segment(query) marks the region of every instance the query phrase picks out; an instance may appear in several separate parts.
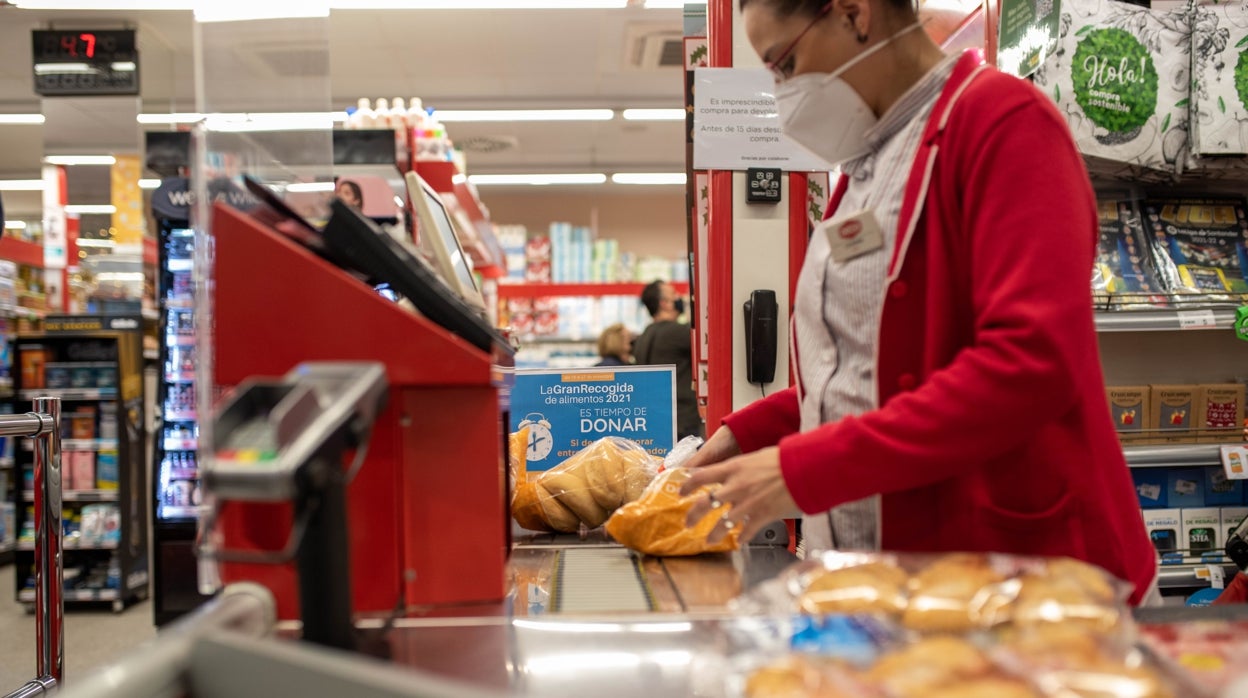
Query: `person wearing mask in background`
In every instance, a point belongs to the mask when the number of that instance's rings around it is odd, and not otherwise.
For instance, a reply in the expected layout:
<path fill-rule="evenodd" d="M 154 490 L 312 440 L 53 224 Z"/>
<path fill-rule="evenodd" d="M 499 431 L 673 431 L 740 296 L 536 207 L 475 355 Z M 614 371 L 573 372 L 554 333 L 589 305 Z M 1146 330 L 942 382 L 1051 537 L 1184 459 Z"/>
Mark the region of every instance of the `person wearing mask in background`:
<path fill-rule="evenodd" d="M 363 205 L 363 197 L 361 188 L 356 182 L 344 179 L 339 179 L 337 185 L 335 192 L 336 196 L 348 206 L 358 211 L 362 211 Z"/>
<path fill-rule="evenodd" d="M 594 367 L 629 366 L 632 362 L 631 352 L 632 336 L 626 326 L 621 323 L 616 323 L 604 329 L 599 338 L 597 344 L 598 353 L 601 359 Z"/>
<path fill-rule="evenodd" d="M 747 37 L 775 77 L 778 112 L 785 134 L 842 171 L 825 221 L 813 234 L 797 284 L 792 332 L 796 385 L 732 413 L 689 464 L 695 470 L 684 491 L 722 484 L 692 507 L 690 522 L 719 505 L 732 507 L 710 536 L 714 540 L 736 527 L 745 541 L 769 522 L 804 512 L 805 548 L 997 552 L 1078 557 L 1134 584 L 1132 603 L 1157 603 L 1156 562 L 1105 398 L 1089 280 L 1098 230 L 1094 192 L 1067 126 L 1052 102 L 1032 85 L 985 65 L 978 50 L 947 57 L 922 28 L 911 0 L 739 0 Z"/>
<path fill-rule="evenodd" d="M 645 286 L 640 299 L 654 321 L 638 337 L 633 349 L 634 360 L 640 365 L 659 365 L 674 364 L 676 368 L 676 406 L 678 439 L 688 436 L 703 436 L 703 426 L 693 385 L 691 329 L 677 320 L 685 312 L 684 299 L 677 296 L 671 284 L 657 280 Z"/>

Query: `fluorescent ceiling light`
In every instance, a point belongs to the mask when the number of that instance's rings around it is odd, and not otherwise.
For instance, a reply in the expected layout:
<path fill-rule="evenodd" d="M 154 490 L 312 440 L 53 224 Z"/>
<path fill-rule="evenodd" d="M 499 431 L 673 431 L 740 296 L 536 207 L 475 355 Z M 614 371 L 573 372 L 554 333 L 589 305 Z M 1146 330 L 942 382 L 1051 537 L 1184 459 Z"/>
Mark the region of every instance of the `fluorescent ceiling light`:
<path fill-rule="evenodd" d="M 292 193 L 332 192 L 336 189 L 333 182 L 307 182 L 305 183 L 293 183 L 286 186 L 286 191 Z"/>
<path fill-rule="evenodd" d="M 623 110 L 622 115 L 625 120 L 641 120 L 672 121 L 685 120 L 686 116 L 685 110 L 677 108 L 675 109 L 627 109 Z"/>
<path fill-rule="evenodd" d="M 111 248 L 115 247 L 117 243 L 113 240 L 101 239 L 83 239 L 81 238 L 76 241 L 76 245 L 80 248 Z"/>
<path fill-rule="evenodd" d="M 414 10 L 511 9 L 620 9 L 628 6 L 628 0 L 329 0 L 328 8 L 342 10 L 377 10 L 400 9 Z M 197 10 L 199 16 L 212 17 L 223 13 L 213 11 L 210 7 L 207 14 L 203 14 L 204 4 L 191 0 L 50 0 L 9 0 L 15 7 L 37 10 Z M 651 9 L 680 8 L 686 3 L 682 0 L 646 0 L 644 6 Z M 692 4 L 705 4 L 694 0 Z M 267 11 L 271 15 L 276 11 Z"/>
<path fill-rule="evenodd" d="M 0 114 L 0 125 L 40 125 L 46 122 L 43 114 Z"/>
<path fill-rule="evenodd" d="M 288 113 L 210 114 L 206 115 L 206 128 L 211 131 L 222 132 L 298 131 L 332 129 L 334 120 L 330 112 L 314 112 L 312 113 Z"/>
<path fill-rule="evenodd" d="M 43 191 L 45 186 L 43 179 L 38 179 L 16 180 L 0 180 L 0 191 Z"/>
<path fill-rule="evenodd" d="M 93 214 L 106 215 L 110 215 L 116 212 L 115 206 L 111 205 L 88 205 L 84 204 L 76 205 L 71 204 L 64 207 L 65 212 L 70 214 L 89 215 Z"/>
<path fill-rule="evenodd" d="M 627 0 L 330 0 L 333 9 L 450 9 L 454 10 L 465 9 L 613 9 L 624 8 L 628 4 Z"/>
<path fill-rule="evenodd" d="M 194 18 L 201 23 L 300 18 L 323 18 L 329 16 L 329 3 L 325 0 L 206 0 L 194 3 Z"/>
<path fill-rule="evenodd" d="M 611 176 L 611 181 L 616 184 L 633 185 L 682 185 L 686 183 L 686 173 L 618 173 Z"/>
<path fill-rule="evenodd" d="M 51 165 L 59 165 L 68 166 L 89 165 L 110 166 L 115 164 L 116 160 L 114 156 L 108 155 L 79 155 L 57 156 L 45 156 L 44 163 Z"/>
<path fill-rule="evenodd" d="M 521 110 L 502 109 L 498 110 L 435 110 L 434 117 L 443 122 L 500 122 L 523 121 L 608 121 L 614 119 L 614 111 L 610 109 L 543 109 Z"/>
<path fill-rule="evenodd" d="M 606 175 L 598 173 L 586 173 L 584 174 L 498 174 L 470 175 L 468 179 L 473 185 L 533 185 L 537 186 L 554 185 L 576 185 L 601 184 L 607 181 Z"/>
<path fill-rule="evenodd" d="M 159 189 L 162 180 L 153 178 L 145 178 L 139 180 L 138 185 L 141 189 L 148 190 Z"/>
<path fill-rule="evenodd" d="M 200 121 L 204 118 L 204 114 L 194 113 L 171 113 L 167 114 L 157 113 L 151 114 L 139 114 L 136 121 L 141 124 L 165 124 L 169 125 L 184 124 L 192 124 Z"/>
<path fill-rule="evenodd" d="M 21 230 L 26 229 L 27 225 L 24 221 L 16 220 L 5 220 L 4 223 L 4 229 L 10 229 Z"/>

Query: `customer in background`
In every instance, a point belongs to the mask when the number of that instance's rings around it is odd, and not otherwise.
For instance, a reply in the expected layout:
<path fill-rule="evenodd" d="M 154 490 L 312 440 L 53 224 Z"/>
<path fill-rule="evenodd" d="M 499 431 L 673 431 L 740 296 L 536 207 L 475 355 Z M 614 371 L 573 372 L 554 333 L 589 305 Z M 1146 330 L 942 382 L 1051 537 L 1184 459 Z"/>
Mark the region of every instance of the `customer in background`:
<path fill-rule="evenodd" d="M 645 286 L 641 296 L 641 301 L 653 319 L 652 324 L 647 327 L 636 341 L 633 351 L 634 360 L 640 365 L 659 365 L 674 364 L 676 368 L 676 402 L 678 438 L 703 435 L 703 424 L 698 409 L 692 370 L 692 344 L 690 327 L 678 321 L 684 310 L 684 299 L 678 296 L 671 284 L 657 280 Z"/>
<path fill-rule="evenodd" d="M 632 339 L 631 333 L 623 323 L 618 323 L 605 328 L 599 338 L 597 344 L 598 355 L 602 358 L 595 366 L 600 367 L 625 366 L 631 365 L 632 361 L 631 349 Z"/>
<path fill-rule="evenodd" d="M 771 521 L 804 512 L 805 548 L 996 552 L 1079 557 L 1135 584 L 1132 602 L 1156 602 L 1156 560 L 1106 401 L 1089 282 L 1098 232 L 1095 196 L 1068 127 L 1051 100 L 1032 85 L 987 66 L 978 50 L 947 57 L 922 28 L 913 0 L 739 0 L 746 36 L 774 77 L 779 121 L 787 136 L 841 171 L 825 221 L 813 234 L 796 287 L 791 335 L 797 384 L 731 414 L 689 464 L 695 471 L 683 490 L 721 484 L 692 508 L 691 522 L 715 506 L 732 506 L 711 537 L 739 528 L 743 541 Z"/>
<path fill-rule="evenodd" d="M 362 211 L 363 205 L 363 197 L 362 190 L 358 183 L 350 180 L 340 179 L 337 184 L 335 192 L 336 196 L 348 206 L 358 211 Z"/>

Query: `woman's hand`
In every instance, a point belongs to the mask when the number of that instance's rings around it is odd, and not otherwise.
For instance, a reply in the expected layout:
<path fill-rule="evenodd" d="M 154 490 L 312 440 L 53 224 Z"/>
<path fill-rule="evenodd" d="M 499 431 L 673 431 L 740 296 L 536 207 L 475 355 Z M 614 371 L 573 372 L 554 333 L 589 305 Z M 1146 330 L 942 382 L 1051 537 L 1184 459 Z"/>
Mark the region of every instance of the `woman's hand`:
<path fill-rule="evenodd" d="M 716 431 L 695 453 L 683 466 L 687 468 L 698 468 L 716 464 L 730 458 L 741 454 L 741 449 L 730 429 L 725 425 L 721 425 Z"/>
<path fill-rule="evenodd" d="M 703 486 L 721 484 L 712 494 L 698 499 L 687 516 L 686 525 L 691 527 L 712 509 L 722 505 L 731 505 L 731 509 L 708 535 L 708 542 L 717 543 L 733 528 L 740 527 L 740 540 L 746 543 L 767 524 L 780 519 L 800 515 L 799 511 L 786 486 L 780 467 L 779 447 L 770 447 L 755 452 L 730 458 L 719 464 L 702 466 L 691 472 L 689 480 L 682 486 L 681 495 L 686 496 Z"/>

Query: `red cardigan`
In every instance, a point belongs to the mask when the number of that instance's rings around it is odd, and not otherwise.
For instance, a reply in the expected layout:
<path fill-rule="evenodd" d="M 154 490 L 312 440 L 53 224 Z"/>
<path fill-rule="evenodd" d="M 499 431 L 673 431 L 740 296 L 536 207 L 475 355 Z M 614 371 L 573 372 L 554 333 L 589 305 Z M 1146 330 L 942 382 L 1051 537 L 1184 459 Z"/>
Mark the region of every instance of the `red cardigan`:
<path fill-rule="evenodd" d="M 988 551 L 1071 556 L 1095 563 L 1136 586 L 1133 602 L 1138 602 L 1155 575 L 1156 563 L 1106 401 L 1089 286 L 1098 226 L 1094 193 L 1065 122 L 1048 98 L 1028 83 L 985 66 L 977 51 L 962 56 L 934 108 L 907 183 L 879 330 L 877 374 L 880 409 L 799 433 L 798 387 L 776 393 L 727 417 L 725 422 L 746 452 L 778 444 L 785 483 L 802 511 L 815 513 L 877 493 L 882 494 L 882 547 L 902 551 Z M 847 186 L 842 180 L 828 211 L 836 210 Z"/>

